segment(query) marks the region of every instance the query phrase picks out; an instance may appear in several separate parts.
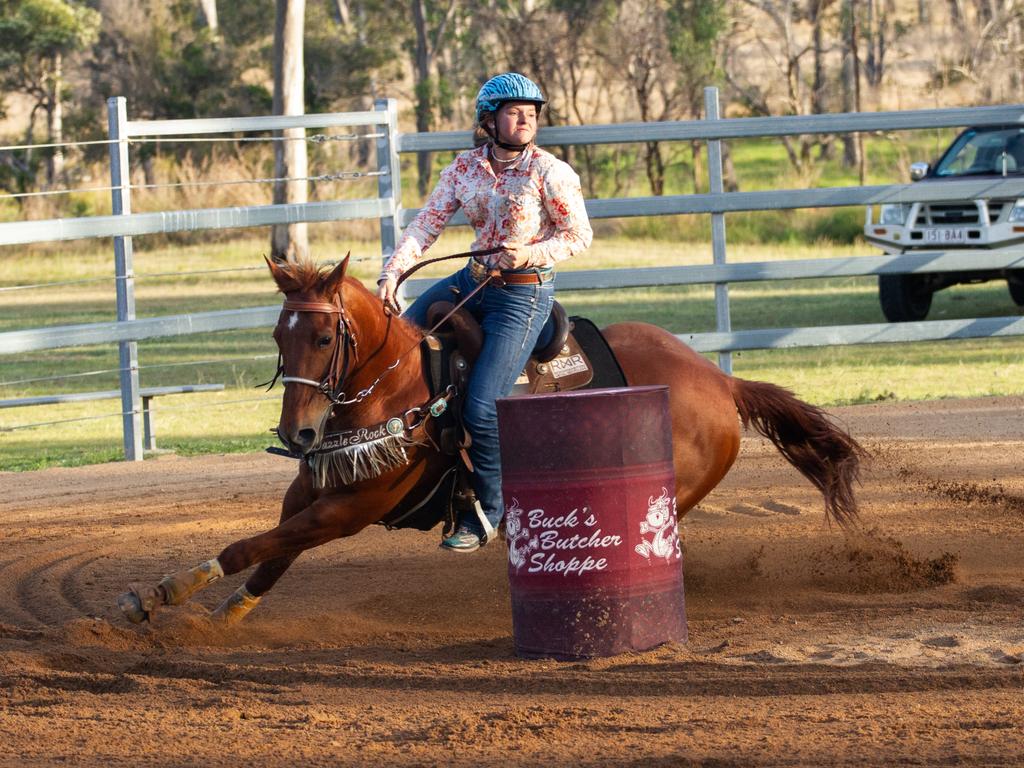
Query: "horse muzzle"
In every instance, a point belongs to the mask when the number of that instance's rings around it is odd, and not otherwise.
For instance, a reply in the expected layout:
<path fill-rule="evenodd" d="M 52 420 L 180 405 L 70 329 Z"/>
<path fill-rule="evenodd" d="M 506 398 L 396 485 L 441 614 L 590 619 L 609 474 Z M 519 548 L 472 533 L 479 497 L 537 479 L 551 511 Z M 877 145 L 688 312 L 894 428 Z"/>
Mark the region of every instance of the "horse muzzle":
<path fill-rule="evenodd" d="M 328 406 L 321 414 L 319 419 L 313 423 L 303 420 L 305 423 L 292 424 L 289 428 L 282 423 L 278 424 L 277 433 L 280 440 L 293 454 L 304 457 L 316 449 L 323 439 L 327 423 L 332 413 L 332 407 Z"/>
<path fill-rule="evenodd" d="M 279 427 L 277 431 L 278 436 L 283 445 L 294 455 L 299 456 L 306 456 L 314 450 L 321 441 L 321 436 L 318 430 L 310 427 L 300 429 L 294 433 L 286 433 Z"/>

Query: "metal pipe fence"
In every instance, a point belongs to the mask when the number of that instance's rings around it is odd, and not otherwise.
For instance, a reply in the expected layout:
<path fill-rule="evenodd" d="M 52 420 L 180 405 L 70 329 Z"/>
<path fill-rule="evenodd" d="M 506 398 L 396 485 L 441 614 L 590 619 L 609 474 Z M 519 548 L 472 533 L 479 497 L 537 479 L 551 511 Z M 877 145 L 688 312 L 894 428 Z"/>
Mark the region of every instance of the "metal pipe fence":
<path fill-rule="evenodd" d="M 118 287 L 118 321 L 0 332 L 0 355 L 96 344 L 119 344 L 126 458 L 140 459 L 137 341 L 153 338 L 270 326 L 277 320 L 278 306 L 135 319 L 131 238 L 138 235 L 309 222 L 374 219 L 380 223 L 382 253 L 386 258 L 417 211 L 401 208 L 400 153 L 462 150 L 472 146 L 470 131 L 400 134 L 395 100 L 379 100 L 372 111 L 339 114 L 186 120 L 130 121 L 124 99 L 109 100 L 112 216 L 0 223 L 0 245 L 105 237 L 115 237 L 115 280 Z M 737 212 L 922 202 L 959 198 L 1024 197 L 1024 179 L 966 180 L 928 186 L 901 184 L 853 187 L 724 192 L 719 141 L 810 134 L 833 134 L 1015 124 L 1024 120 L 1024 105 L 894 112 L 728 119 L 719 119 L 717 90 L 706 89 L 706 120 L 542 128 L 537 143 L 550 146 L 701 140 L 709 146 L 709 193 L 587 200 L 587 211 L 593 219 L 688 214 L 711 214 L 713 264 L 697 266 L 563 272 L 558 287 L 569 290 L 700 284 L 715 285 L 717 326 L 714 332 L 678 336 L 700 352 L 719 352 L 722 366 L 729 369 L 728 353 L 738 350 L 1024 335 L 1024 319 L 1018 317 L 731 331 L 727 285 L 736 282 L 1011 268 L 1024 268 L 1024 251 L 938 251 L 911 255 L 732 264 L 727 263 L 726 216 Z M 370 128 L 370 132 L 356 136 L 375 142 L 376 167 L 377 197 L 355 200 L 136 213 L 131 212 L 128 176 L 128 146 L 139 139 L 197 141 L 197 135 L 274 131 L 289 128 L 321 129 L 341 126 Z M 431 281 L 410 280 L 407 295 L 417 296 Z M 457 213 L 450 224 L 466 225 L 465 217 Z"/>

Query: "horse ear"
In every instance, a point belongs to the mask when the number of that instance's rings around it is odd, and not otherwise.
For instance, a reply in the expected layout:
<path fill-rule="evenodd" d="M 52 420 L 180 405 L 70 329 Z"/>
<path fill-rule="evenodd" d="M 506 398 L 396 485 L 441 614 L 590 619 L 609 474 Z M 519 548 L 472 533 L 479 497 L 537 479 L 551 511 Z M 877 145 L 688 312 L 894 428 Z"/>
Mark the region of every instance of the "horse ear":
<path fill-rule="evenodd" d="M 264 256 L 266 262 L 273 278 L 278 286 L 279 290 L 285 294 L 298 290 L 299 284 L 289 272 L 270 259 Z"/>
<path fill-rule="evenodd" d="M 324 288 L 326 296 L 332 296 L 337 295 L 341 288 L 345 275 L 349 261 L 350 255 L 350 250 L 344 258 L 328 275 L 324 280 Z"/>

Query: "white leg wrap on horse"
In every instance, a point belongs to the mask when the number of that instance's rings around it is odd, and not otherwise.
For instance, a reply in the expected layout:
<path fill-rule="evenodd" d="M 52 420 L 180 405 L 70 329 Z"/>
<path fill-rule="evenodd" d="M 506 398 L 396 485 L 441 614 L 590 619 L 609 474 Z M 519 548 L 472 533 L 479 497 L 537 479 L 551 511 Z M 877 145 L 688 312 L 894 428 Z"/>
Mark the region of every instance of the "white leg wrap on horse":
<path fill-rule="evenodd" d="M 159 584 L 166 597 L 166 605 L 179 605 L 183 603 L 194 594 L 211 583 L 223 577 L 224 573 L 219 561 L 215 558 L 189 570 L 164 577 Z"/>
<path fill-rule="evenodd" d="M 212 614 L 212 618 L 228 625 L 232 625 L 240 621 L 257 606 L 261 598 L 252 595 L 243 585 L 228 597 Z"/>

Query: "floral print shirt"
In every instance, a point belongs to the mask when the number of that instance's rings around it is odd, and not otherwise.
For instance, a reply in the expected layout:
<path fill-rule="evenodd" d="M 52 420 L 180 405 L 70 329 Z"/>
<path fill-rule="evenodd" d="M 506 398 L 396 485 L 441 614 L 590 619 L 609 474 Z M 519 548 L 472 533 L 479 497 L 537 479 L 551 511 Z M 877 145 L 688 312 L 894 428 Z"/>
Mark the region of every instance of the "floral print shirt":
<path fill-rule="evenodd" d="M 528 267 L 546 269 L 587 249 L 592 241 L 592 231 L 585 208 L 579 178 L 570 166 L 547 152 L 534 146 L 528 147 L 515 162 L 495 174 L 489 161 L 487 145 L 462 153 L 441 173 L 439 181 L 426 204 L 406 229 L 382 272 L 381 277 L 397 277 L 415 264 L 440 234 L 454 213 L 461 207 L 476 233 L 473 250 L 488 249 L 509 241 L 528 244 Z M 496 263 L 499 253 L 479 259 L 490 266 Z"/>

